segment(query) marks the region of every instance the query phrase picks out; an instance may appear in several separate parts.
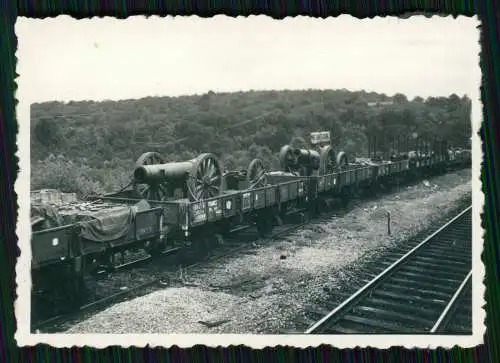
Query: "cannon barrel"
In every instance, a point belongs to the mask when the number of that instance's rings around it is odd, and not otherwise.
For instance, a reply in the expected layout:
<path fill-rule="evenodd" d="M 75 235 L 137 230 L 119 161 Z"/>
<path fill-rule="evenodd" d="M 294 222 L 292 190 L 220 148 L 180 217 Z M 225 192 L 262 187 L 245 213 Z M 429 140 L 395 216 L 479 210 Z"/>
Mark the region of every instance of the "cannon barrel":
<path fill-rule="evenodd" d="M 219 195 L 223 192 L 223 178 L 222 173 L 223 167 L 215 155 L 208 153 L 201 154 L 197 157 L 189 161 L 165 163 L 162 157 L 156 152 L 146 152 L 137 160 L 133 175 L 134 183 L 137 192 L 148 200 L 166 200 L 173 197 L 174 189 L 182 189 L 183 195 L 193 201 L 215 197 Z"/>
<path fill-rule="evenodd" d="M 320 154 L 315 150 L 310 150 L 297 148 L 293 148 L 289 145 L 286 145 L 281 148 L 280 153 L 280 162 L 282 171 L 291 172 L 298 172 L 302 175 L 310 175 L 314 170 L 318 170 L 320 166 Z"/>
<path fill-rule="evenodd" d="M 302 175 L 309 176 L 316 172 L 322 175 L 334 172 L 345 167 L 348 163 L 346 154 L 342 151 L 336 153 L 330 145 L 321 147 L 318 151 L 313 149 L 308 149 L 294 148 L 289 145 L 284 145 L 280 151 L 280 163 L 282 171 L 296 173 L 298 172 Z"/>
<path fill-rule="evenodd" d="M 293 152 L 296 157 L 299 164 L 305 166 L 305 165 L 310 166 L 314 169 L 318 169 L 320 165 L 320 155 L 317 151 L 313 150 L 301 149 L 295 149 Z"/>
<path fill-rule="evenodd" d="M 159 181 L 157 182 L 168 180 L 172 181 L 176 180 L 181 182 L 185 181 L 192 169 L 194 164 L 193 160 L 190 161 L 151 165 L 144 165 L 136 167 L 134 171 L 134 178 L 137 182 L 144 183 Z"/>

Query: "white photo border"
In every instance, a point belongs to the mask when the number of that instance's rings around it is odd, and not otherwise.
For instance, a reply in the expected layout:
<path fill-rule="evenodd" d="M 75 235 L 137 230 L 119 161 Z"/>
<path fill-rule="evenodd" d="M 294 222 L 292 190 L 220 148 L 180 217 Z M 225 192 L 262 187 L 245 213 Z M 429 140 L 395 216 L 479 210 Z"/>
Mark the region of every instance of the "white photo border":
<path fill-rule="evenodd" d="M 20 170 L 15 185 L 19 209 L 16 230 L 21 252 L 16 265 L 17 298 L 14 305 L 17 322 L 16 340 L 19 346 L 31 346 L 41 343 L 57 347 L 81 347 L 86 346 L 100 348 L 111 346 L 132 347 L 159 346 L 168 348 L 175 345 L 182 348 L 203 345 L 211 347 L 241 345 L 258 349 L 277 346 L 314 347 L 324 344 L 339 348 L 370 347 L 385 349 L 395 346 L 402 346 L 406 348 L 450 348 L 456 346 L 466 348 L 475 346 L 483 343 L 486 328 L 484 323 L 486 315 L 484 308 L 485 302 L 484 296 L 485 290 L 484 280 L 485 270 L 481 257 L 484 231 L 481 225 L 481 216 L 484 206 L 484 197 L 481 180 L 482 142 L 478 133 L 481 127 L 482 113 L 482 104 L 480 96 L 481 78 L 477 78 L 477 91 L 471 95 L 472 105 L 472 159 L 473 275 L 473 334 L 468 336 L 438 335 L 312 335 L 298 334 L 276 335 L 228 334 L 58 334 L 32 334 L 30 326 L 30 291 L 31 285 L 30 262 L 31 258 L 30 237 L 31 233 L 29 212 L 30 208 L 30 103 L 23 100 L 24 92 L 22 81 L 22 61 L 17 58 L 19 50 L 16 54 L 17 64 L 16 71 L 19 76 L 16 80 L 18 87 L 16 94 L 18 102 L 16 113 L 19 127 L 17 138 L 19 165 Z M 477 23 L 477 45 L 478 53 L 477 66 L 479 69 L 480 39 L 479 20 L 475 16 Z M 65 16 L 59 16 L 55 18 L 33 19 L 28 20 L 49 22 Z M 196 16 L 201 21 L 215 21 L 223 15 L 206 19 Z M 120 19 L 106 17 L 85 20 L 103 19 L 120 21 Z M 23 47 L 23 39 L 18 39 L 18 47 Z M 356 19 L 361 23 L 372 19 Z M 417 15 L 401 21 L 411 21 Z M 326 19 L 314 18 L 318 23 Z M 247 18 L 268 17 L 262 15 Z M 278 21 L 288 21 L 290 17 Z M 427 20 L 432 21 L 433 17 Z"/>

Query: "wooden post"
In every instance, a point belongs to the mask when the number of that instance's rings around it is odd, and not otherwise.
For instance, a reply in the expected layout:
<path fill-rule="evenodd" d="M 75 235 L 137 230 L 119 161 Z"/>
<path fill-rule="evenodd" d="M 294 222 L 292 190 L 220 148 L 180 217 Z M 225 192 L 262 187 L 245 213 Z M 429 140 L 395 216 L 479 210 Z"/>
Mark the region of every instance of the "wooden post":
<path fill-rule="evenodd" d="M 388 235 L 391 235 L 391 214 L 388 210 L 387 212 L 387 227 Z"/>

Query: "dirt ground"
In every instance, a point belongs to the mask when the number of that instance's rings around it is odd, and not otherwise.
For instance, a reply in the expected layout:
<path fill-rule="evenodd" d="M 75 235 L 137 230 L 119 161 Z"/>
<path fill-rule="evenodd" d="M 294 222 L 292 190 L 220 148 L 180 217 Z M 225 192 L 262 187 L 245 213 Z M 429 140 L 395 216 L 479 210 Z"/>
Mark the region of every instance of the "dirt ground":
<path fill-rule="evenodd" d="M 207 263 L 185 272 L 186 286 L 165 289 L 125 302 L 117 304 L 71 327 L 66 333 L 257 333 L 276 334 L 294 325 L 289 322 L 322 294 L 324 285 L 331 287 L 345 282 L 346 273 L 370 256 L 398 243 L 402 243 L 416 233 L 429 227 L 432 221 L 456 209 L 459 202 L 472 192 L 470 170 L 463 170 L 423 181 L 416 185 L 402 188 L 375 201 L 362 202 L 340 218 L 333 217 L 326 221 L 309 224 L 303 229 L 271 244 L 249 246 L 248 253 Z M 391 237 L 387 233 L 387 211 L 391 214 Z"/>

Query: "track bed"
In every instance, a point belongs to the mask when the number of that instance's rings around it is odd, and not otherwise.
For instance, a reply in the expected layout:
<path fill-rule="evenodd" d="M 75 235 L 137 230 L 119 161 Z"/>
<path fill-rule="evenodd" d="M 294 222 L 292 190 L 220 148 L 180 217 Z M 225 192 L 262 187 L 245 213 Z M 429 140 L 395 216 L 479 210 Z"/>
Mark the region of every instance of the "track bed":
<path fill-rule="evenodd" d="M 462 306 L 467 303 L 467 298 L 459 299 L 461 294 L 466 294 L 467 285 L 470 280 L 472 253 L 472 230 L 471 207 L 469 207 L 398 260 L 312 326 L 306 332 L 310 334 L 377 333 L 435 333 L 439 328 L 441 333 L 456 333 L 451 325 L 444 327 L 443 322 L 453 320 L 451 308 L 455 305 Z M 468 310 L 466 306 L 460 312 L 462 316 L 462 332 L 470 333 L 472 327 L 465 322 Z"/>
<path fill-rule="evenodd" d="M 249 244 L 237 254 L 229 254 L 205 261 L 191 268 L 183 269 L 183 279 L 174 285 L 169 285 L 145 296 L 111 306 L 93 316 L 87 317 L 69 329 L 68 333 L 95 332 L 118 333 L 281 333 L 287 331 L 303 332 L 314 320 L 305 325 L 298 325 L 296 318 L 314 301 L 320 301 L 324 296 L 326 287 L 335 292 L 343 286 L 353 287 L 370 256 L 384 256 L 386 249 L 408 244 L 407 239 L 424 229 L 437 228 L 444 216 L 454 214 L 462 198 L 470 194 L 470 176 L 465 170 L 429 180 L 430 184 L 422 183 L 396 191 L 382 197 L 357 202 L 346 210 L 338 209 L 327 221 L 311 222 L 294 232 L 268 244 L 260 238 Z M 392 242 L 386 240 L 386 221 L 378 219 L 377 212 L 383 207 L 393 211 L 394 221 Z M 342 288 L 347 293 L 353 293 Z"/>

